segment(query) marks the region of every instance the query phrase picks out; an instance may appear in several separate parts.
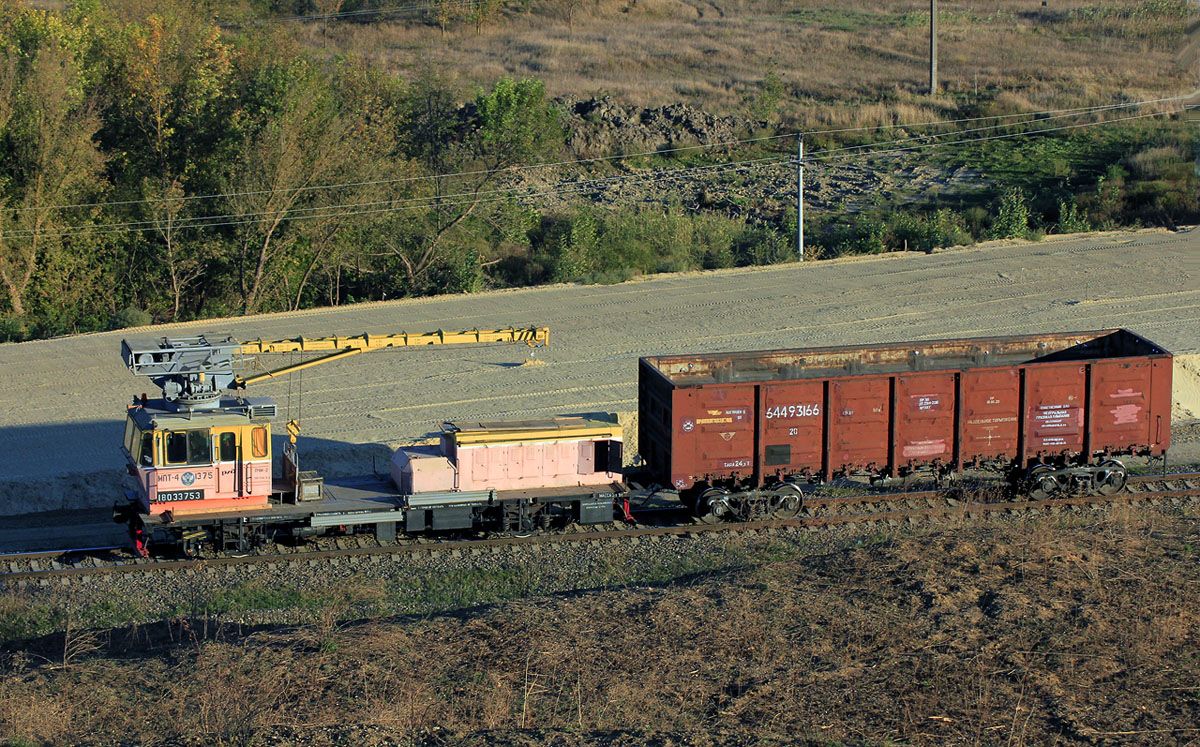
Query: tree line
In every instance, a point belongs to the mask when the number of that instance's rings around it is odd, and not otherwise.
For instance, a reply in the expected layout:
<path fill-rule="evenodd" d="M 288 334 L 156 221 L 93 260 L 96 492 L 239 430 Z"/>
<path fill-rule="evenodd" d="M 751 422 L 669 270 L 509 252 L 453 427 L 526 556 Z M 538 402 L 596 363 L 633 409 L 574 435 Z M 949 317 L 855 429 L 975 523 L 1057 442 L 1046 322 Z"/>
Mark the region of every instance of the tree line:
<path fill-rule="evenodd" d="M 145 18 L 133 18 L 93 0 L 78 2 L 62 13 L 45 12 L 8 0 L 0 10 L 0 338 L 14 339 L 104 328 L 122 311 L 126 321 L 173 320 L 477 288 L 482 278 L 482 252 L 518 239 L 530 216 L 509 201 L 493 199 L 500 170 L 561 150 L 564 130 L 538 81 L 503 79 L 463 103 L 452 86 L 431 70 L 404 82 L 358 59 L 320 59 L 292 47 L 285 35 L 259 29 L 238 35 L 223 31 L 189 3 L 161 4 Z"/>
<path fill-rule="evenodd" d="M 558 281 L 615 282 L 643 273 L 789 261 L 794 256 L 795 212 L 782 208 L 767 217 L 648 203 L 606 210 L 579 199 L 542 210 L 512 196 L 513 167 L 569 158 L 562 115 L 539 81 L 504 78 L 478 91 L 462 92 L 432 67 L 401 78 L 368 61 L 303 49 L 276 24 L 219 27 L 211 8 L 181 0 L 117 3 L 77 0 L 60 12 L 33 9 L 23 0 L 0 0 L 0 342 L 135 325 Z M 961 155 L 999 175 L 993 195 L 974 205 L 919 204 L 805 218 L 815 256 L 941 246 L 993 236 L 1195 220 L 1199 212 L 1191 164 L 1177 157 L 1190 143 L 1190 132 L 1143 129 L 1112 130 L 1116 135 L 1071 134 L 1029 145 L 1002 141 Z M 779 76 L 767 75 L 761 97 L 770 104 L 785 94 Z M 526 185 L 553 184 L 562 172 L 523 170 Z M 779 127 L 803 130 L 803 122 L 785 122 Z"/>

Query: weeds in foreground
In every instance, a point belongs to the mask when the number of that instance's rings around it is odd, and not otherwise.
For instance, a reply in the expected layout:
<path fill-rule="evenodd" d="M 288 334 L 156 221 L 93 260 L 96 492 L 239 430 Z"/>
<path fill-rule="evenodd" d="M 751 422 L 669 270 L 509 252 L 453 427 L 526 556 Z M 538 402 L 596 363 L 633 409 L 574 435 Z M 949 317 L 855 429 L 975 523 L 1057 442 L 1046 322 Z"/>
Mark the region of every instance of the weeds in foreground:
<path fill-rule="evenodd" d="M 502 567 L 493 575 L 451 574 L 425 587 L 429 603 L 464 606 L 436 616 L 387 617 L 383 602 L 398 590 L 353 579 L 340 594 L 311 592 L 332 610 L 306 626 L 224 632 L 225 640 L 133 642 L 125 635 L 102 641 L 102 653 L 133 644 L 137 655 L 106 658 L 82 651 L 67 668 L 17 649 L 3 660 L 0 682 L 0 739 L 65 745 L 73 734 L 196 734 L 222 744 L 249 744 L 277 725 L 373 724 L 400 731 L 436 726 L 462 734 L 476 730 L 740 730 L 750 723 L 763 738 L 913 740 L 991 744 L 1043 740 L 1067 723 L 1097 732 L 1185 728 L 1200 707 L 1190 687 L 1200 675 L 1200 657 L 1190 656 L 1199 629 L 1195 555 L 1200 536 L 1188 518 L 1139 508 L 1119 508 L 1102 514 L 1087 512 L 838 538 L 792 535 L 723 541 L 688 561 L 684 546 L 662 545 L 652 554 L 660 568 L 639 567 L 646 557 L 623 547 L 619 562 L 598 563 L 578 577 L 546 577 Z M 529 594 L 494 606 L 475 605 L 481 597 L 517 593 Z M 355 623 L 365 604 L 380 612 Z M 467 592 L 450 590 L 449 579 L 466 582 Z M 569 594 L 548 593 L 553 588 L 585 588 Z"/>

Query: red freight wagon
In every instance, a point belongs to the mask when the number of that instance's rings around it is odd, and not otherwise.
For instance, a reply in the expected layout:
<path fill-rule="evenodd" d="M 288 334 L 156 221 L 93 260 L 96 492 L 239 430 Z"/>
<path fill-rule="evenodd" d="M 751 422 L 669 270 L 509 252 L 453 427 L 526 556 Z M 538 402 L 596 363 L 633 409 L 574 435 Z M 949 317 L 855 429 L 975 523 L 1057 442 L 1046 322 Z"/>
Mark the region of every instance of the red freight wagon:
<path fill-rule="evenodd" d="M 783 516 L 799 507 L 797 483 L 827 481 L 839 476 L 902 477 L 922 470 L 941 478 L 968 467 L 996 470 L 1037 497 L 1063 489 L 1114 493 L 1125 485 L 1125 469 L 1115 456 L 1165 454 L 1170 442 L 1172 354 L 1126 329 L 1074 333 L 926 341 L 905 343 L 640 358 L 639 365 L 639 449 L 656 479 L 677 489 L 701 514 L 731 512 L 743 518 L 766 510 Z"/>

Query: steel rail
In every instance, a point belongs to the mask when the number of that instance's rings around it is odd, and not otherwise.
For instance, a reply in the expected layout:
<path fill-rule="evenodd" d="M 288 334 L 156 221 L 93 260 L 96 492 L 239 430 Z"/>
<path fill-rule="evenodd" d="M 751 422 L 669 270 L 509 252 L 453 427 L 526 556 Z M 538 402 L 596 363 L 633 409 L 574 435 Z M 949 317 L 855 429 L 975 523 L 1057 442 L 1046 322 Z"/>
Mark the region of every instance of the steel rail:
<path fill-rule="evenodd" d="M 815 499 L 803 502 L 805 510 L 880 505 L 889 507 L 881 511 L 868 510 L 788 518 L 712 524 L 692 523 L 653 527 L 594 528 L 523 536 L 510 536 L 468 540 L 413 541 L 395 545 L 380 545 L 200 559 L 162 560 L 130 559 L 118 564 L 66 567 L 54 560 L 52 569 L 16 570 L 17 558 L 43 558 L 54 553 L 33 553 L 22 556 L 6 556 L 11 570 L 0 573 L 0 584 L 19 585 L 56 578 L 69 585 L 69 579 L 127 572 L 193 570 L 267 563 L 292 563 L 375 555 L 404 555 L 457 551 L 481 552 L 488 549 L 559 543 L 600 542 L 619 543 L 628 539 L 692 535 L 713 532 L 755 532 L 772 529 L 831 527 L 858 523 L 897 522 L 915 519 L 981 515 L 1005 512 L 1028 513 L 1051 509 L 1114 504 L 1158 503 L 1164 500 L 1200 497 L 1200 488 L 1188 481 L 1200 482 L 1200 472 L 1130 476 L 1126 491 L 1109 496 L 1077 495 L 1039 500 L 973 501 L 959 489 L 866 494 Z M 1129 490 L 1129 485 L 1143 486 L 1165 483 L 1168 489 Z M 912 501 L 942 500 L 942 506 L 914 507 Z M 908 507 L 896 508 L 897 503 L 908 503 Z M 1171 487 L 1180 482 L 1185 487 Z"/>

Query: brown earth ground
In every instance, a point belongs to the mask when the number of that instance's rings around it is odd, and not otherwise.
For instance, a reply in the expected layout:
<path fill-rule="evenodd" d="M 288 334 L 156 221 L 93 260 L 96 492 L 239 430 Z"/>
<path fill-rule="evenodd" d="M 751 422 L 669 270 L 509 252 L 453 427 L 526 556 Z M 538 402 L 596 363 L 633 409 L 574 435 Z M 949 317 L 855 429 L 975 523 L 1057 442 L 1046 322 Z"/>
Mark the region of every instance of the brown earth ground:
<path fill-rule="evenodd" d="M 980 520 L 884 530 L 858 529 L 832 543 L 806 532 L 728 548 L 733 563 L 704 573 L 677 575 L 653 586 L 616 584 L 438 615 L 321 623 L 305 626 L 206 624 L 183 618 L 163 624 L 54 636 L 4 651 L 0 676 L 0 736 L 11 744 L 356 746 L 615 745 L 694 746 L 776 744 L 837 745 L 1186 745 L 1200 738 L 1200 520 L 1194 508 L 1132 509 Z"/>

